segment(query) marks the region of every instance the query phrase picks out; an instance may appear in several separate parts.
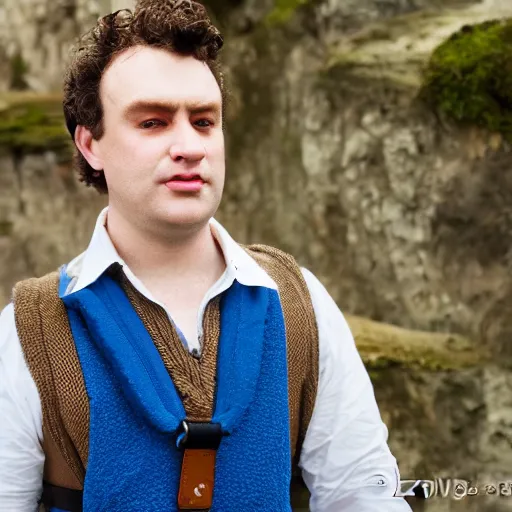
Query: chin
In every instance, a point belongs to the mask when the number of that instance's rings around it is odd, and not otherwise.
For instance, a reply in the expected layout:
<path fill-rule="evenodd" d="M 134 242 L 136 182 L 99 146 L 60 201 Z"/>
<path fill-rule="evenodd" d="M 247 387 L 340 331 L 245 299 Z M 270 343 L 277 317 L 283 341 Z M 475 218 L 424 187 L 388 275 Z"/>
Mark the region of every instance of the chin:
<path fill-rule="evenodd" d="M 163 221 L 170 225 L 179 226 L 190 226 L 203 224 L 207 224 L 209 220 L 212 216 L 214 212 L 203 210 L 198 211 L 180 212 L 176 212 L 168 213 L 162 217 L 162 221 Z"/>
<path fill-rule="evenodd" d="M 177 198 L 168 199 L 166 197 L 164 201 L 152 202 L 153 208 L 152 212 L 147 211 L 147 216 L 153 218 L 156 222 L 173 226 L 192 226 L 196 225 L 207 224 L 210 218 L 213 217 L 219 206 L 220 202 L 220 198 L 209 196 L 211 197 Z"/>

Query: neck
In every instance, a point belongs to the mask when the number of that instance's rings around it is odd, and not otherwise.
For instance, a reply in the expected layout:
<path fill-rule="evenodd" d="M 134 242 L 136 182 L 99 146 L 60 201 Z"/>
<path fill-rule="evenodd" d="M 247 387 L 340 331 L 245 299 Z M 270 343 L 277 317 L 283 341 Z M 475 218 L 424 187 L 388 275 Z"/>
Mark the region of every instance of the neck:
<path fill-rule="evenodd" d="M 127 221 L 114 210 L 109 209 L 107 223 L 107 229 L 110 237 L 118 253 L 135 275 L 142 281 L 148 285 L 152 283 L 178 283 L 206 282 L 212 284 L 221 276 L 225 268 L 225 261 L 221 250 L 211 232 L 209 224 L 199 226 L 171 227 L 163 234 L 149 231 Z"/>

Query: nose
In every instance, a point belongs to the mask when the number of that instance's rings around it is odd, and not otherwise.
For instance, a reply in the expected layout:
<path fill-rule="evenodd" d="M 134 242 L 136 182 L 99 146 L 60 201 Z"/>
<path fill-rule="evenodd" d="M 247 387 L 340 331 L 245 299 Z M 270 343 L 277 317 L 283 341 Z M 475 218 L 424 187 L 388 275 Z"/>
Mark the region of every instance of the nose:
<path fill-rule="evenodd" d="M 206 150 L 204 142 L 200 134 L 189 124 L 188 126 L 180 126 L 176 131 L 174 139 L 169 151 L 173 161 L 178 162 L 182 161 L 191 162 L 197 162 L 203 159 L 206 155 Z"/>

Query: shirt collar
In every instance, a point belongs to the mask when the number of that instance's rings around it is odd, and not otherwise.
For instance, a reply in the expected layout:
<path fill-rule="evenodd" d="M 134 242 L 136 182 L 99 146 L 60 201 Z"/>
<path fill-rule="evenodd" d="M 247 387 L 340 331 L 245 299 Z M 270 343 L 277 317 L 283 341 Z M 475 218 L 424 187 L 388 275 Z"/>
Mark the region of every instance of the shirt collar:
<path fill-rule="evenodd" d="M 118 263 L 124 267 L 128 267 L 118 253 L 112 242 L 105 226 L 109 207 L 105 207 L 99 214 L 88 248 L 68 264 L 67 273 L 71 278 L 71 282 L 66 293 L 76 292 L 94 283 L 113 263 Z M 219 222 L 212 218 L 209 223 L 212 234 L 218 242 L 222 250 L 227 267 L 226 272 L 232 280 L 236 280 L 241 284 L 248 286 L 260 286 L 277 290 L 277 285 L 270 277 L 246 252 L 229 234 Z"/>

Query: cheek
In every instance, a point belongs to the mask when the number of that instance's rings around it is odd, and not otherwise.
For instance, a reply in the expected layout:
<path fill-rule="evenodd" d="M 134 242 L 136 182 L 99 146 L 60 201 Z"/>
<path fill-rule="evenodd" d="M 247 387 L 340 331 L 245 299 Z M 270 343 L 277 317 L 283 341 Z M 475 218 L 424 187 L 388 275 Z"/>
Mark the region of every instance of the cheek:
<path fill-rule="evenodd" d="M 132 132 L 120 134 L 114 138 L 103 140 L 104 149 L 102 152 L 105 156 L 111 167 L 115 168 L 122 167 L 128 172 L 134 168 L 140 169 L 141 168 L 149 167 L 161 158 L 167 152 L 167 148 L 163 141 L 156 138 L 142 137 Z"/>
<path fill-rule="evenodd" d="M 222 136 L 220 136 L 212 141 L 207 147 L 208 154 L 209 154 L 211 159 L 217 163 L 220 161 L 224 162 L 225 154 L 224 140 Z"/>

